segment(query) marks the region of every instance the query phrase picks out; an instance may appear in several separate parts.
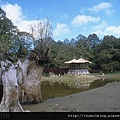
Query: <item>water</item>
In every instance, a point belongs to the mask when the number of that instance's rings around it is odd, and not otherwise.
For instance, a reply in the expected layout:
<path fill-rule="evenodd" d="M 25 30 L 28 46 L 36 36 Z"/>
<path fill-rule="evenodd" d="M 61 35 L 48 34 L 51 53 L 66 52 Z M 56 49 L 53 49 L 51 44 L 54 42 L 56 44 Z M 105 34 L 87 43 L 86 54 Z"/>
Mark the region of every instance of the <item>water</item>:
<path fill-rule="evenodd" d="M 45 100 L 51 98 L 60 97 L 65 96 L 79 92 L 86 90 L 86 87 L 82 87 L 81 89 L 76 88 L 75 86 L 71 87 L 66 84 L 67 83 L 59 82 L 55 82 L 51 84 L 51 83 L 47 81 L 43 81 L 45 82 L 42 82 L 41 86 L 43 99 Z"/>
<path fill-rule="evenodd" d="M 113 77 L 115 76 L 111 77 L 111 76 L 108 78 L 101 78 L 103 79 L 93 81 L 91 84 L 81 84 L 80 81 L 79 82 L 78 80 L 76 84 L 72 84 L 70 85 L 66 83 L 60 82 L 55 82 L 43 81 L 41 85 L 43 100 L 50 99 L 57 97 L 62 97 L 73 94 L 84 91 L 91 89 L 92 89 L 106 85 L 107 83 L 116 82 L 120 82 L 120 77 L 118 74 L 117 77 Z M 0 102 L 2 98 L 2 88 L 3 90 L 2 86 L 3 87 L 0 83 Z"/>
<path fill-rule="evenodd" d="M 106 85 L 107 83 L 116 82 L 120 82 L 120 79 L 112 79 L 114 78 L 110 79 L 111 78 L 107 79 L 103 78 L 102 79 L 93 81 L 92 83 L 88 84 L 79 84 L 81 83 L 77 84 L 79 83 L 69 86 L 71 85 L 67 85 L 66 83 L 61 82 L 57 82 L 51 83 L 47 81 L 42 82 L 41 86 L 43 99 L 45 100 L 47 99 L 51 99 L 57 97 L 61 97 L 69 95 L 80 92 L 85 91 L 91 89 L 92 89 Z"/>
<path fill-rule="evenodd" d="M 96 80 L 90 84 L 90 88 L 89 86 L 90 89 L 104 86 L 105 85 L 108 83 L 120 82 L 120 77 L 119 79 L 115 79 L 111 78 L 113 79 L 107 78 L 105 79 L 104 77 L 103 79 L 97 80 Z"/>

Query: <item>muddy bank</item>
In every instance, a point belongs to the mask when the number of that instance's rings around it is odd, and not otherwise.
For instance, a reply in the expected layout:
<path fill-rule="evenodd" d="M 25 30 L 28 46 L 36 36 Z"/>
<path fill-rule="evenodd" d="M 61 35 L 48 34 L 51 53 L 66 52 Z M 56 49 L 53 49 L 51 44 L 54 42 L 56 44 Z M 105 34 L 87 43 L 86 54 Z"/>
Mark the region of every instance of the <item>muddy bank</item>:
<path fill-rule="evenodd" d="M 31 111 L 32 112 L 120 112 L 120 82 L 115 82 L 117 83 L 110 83 L 105 86 L 94 89 L 93 89 L 86 91 L 78 93 L 64 97 L 55 98 L 49 99 L 45 101 L 44 102 L 39 104 L 23 105 L 23 108 Z"/>

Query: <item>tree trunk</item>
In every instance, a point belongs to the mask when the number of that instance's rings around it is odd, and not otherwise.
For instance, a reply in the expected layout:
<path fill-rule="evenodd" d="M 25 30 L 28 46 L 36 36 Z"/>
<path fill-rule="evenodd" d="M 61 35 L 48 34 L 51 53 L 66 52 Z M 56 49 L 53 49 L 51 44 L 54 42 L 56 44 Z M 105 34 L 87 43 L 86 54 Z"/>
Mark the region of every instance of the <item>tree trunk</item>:
<path fill-rule="evenodd" d="M 27 72 L 29 65 L 30 61 L 26 59 L 24 62 L 23 62 L 19 60 L 18 59 L 18 64 L 20 69 L 18 71 L 18 82 L 20 83 L 19 92 L 19 97 L 21 102 L 25 102 L 26 100 L 25 101 L 25 96 L 26 82 Z"/>
<path fill-rule="evenodd" d="M 17 76 L 17 71 L 14 65 L 13 64 L 9 66 L 10 61 L 9 63 L 7 63 L 3 61 L 1 63 L 1 72 L 2 70 L 0 77 L 1 75 L 3 87 L 3 93 L 2 100 L 0 106 L 0 112 L 24 112 L 23 108 L 22 107 L 19 102 L 19 93 L 18 89 Z"/>
<path fill-rule="evenodd" d="M 23 84 L 21 84 L 20 97 L 20 101 L 25 103 L 32 102 L 37 103 L 42 101 L 42 97 L 41 88 L 40 82 L 42 74 L 43 69 L 43 65 L 39 66 L 37 66 L 36 62 L 30 62 L 29 60 L 25 60 L 22 64 L 20 63 L 19 65 L 22 71 L 23 79 L 24 83 L 23 81 Z"/>
<path fill-rule="evenodd" d="M 31 102 L 38 103 L 42 101 L 41 85 L 40 82 L 42 74 L 44 62 L 43 60 L 37 61 L 40 59 L 38 59 L 34 61 L 33 60 L 31 61 L 27 59 L 23 62 L 19 61 L 16 63 L 20 66 L 17 67 L 20 69 L 16 69 L 15 65 L 14 65 L 10 62 L 6 63 L 5 61 L 2 61 L 6 64 L 1 64 L 1 67 L 2 71 L 0 71 L 0 79 L 2 79 L 3 87 L 3 93 L 2 100 L 0 106 L 0 111 L 3 112 L 25 112 L 20 104 L 20 102 L 27 102 Z M 13 82 L 12 83 L 12 84 L 9 83 Z M 19 99 L 20 101 L 19 103 Z"/>

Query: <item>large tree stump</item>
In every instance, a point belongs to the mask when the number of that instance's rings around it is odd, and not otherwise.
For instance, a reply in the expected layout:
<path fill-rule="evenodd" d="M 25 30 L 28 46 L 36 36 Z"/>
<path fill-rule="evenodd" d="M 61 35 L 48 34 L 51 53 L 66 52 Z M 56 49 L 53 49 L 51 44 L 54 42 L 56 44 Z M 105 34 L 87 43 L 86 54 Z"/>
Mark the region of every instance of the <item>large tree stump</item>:
<path fill-rule="evenodd" d="M 49 58 L 48 60 L 47 54 L 49 49 L 44 53 L 42 49 L 40 52 L 37 48 L 37 50 L 33 50 L 30 54 L 30 56 L 22 62 L 22 61 L 19 60 L 18 62 L 13 60 L 12 58 L 12 62 L 15 63 L 17 62 L 18 66 L 18 69 L 15 69 L 15 67 L 11 62 L 7 62 L 11 64 L 10 67 L 7 63 L 5 66 L 3 64 L 2 67 L 2 82 L 9 80 L 9 81 L 13 79 L 14 81 L 13 83 L 17 82 L 17 89 L 15 89 L 15 86 L 10 89 L 12 87 L 10 87 L 11 85 L 8 86 L 9 90 L 6 92 L 6 86 L 7 85 L 3 84 L 3 95 L 1 104 L 1 110 L 6 108 L 3 104 L 4 104 L 7 105 L 7 110 L 10 111 L 19 111 L 20 108 L 22 108 L 19 103 L 19 98 L 20 100 L 20 102 L 26 103 L 29 102 L 39 103 L 39 102 L 43 101 L 42 96 L 41 90 L 41 86 L 40 82 L 42 74 L 43 68 L 45 62 L 48 62 Z M 12 102 L 13 101 L 15 108 L 9 108 L 9 106 L 8 102 L 13 103 Z M 7 100 L 6 97 L 11 96 L 13 95 L 13 90 L 15 94 L 14 98 L 11 97 Z M 7 75 L 7 77 L 3 75 L 8 73 L 8 71 L 13 71 Z M 11 61 L 11 57 L 7 54 L 8 59 L 10 59 Z M 9 93 L 8 96 L 5 96 L 8 94 L 5 94 L 8 92 Z M 11 70 L 11 66 L 13 67 L 12 70 Z M 11 102 L 8 100 L 11 99 Z M 18 102 L 15 103 L 15 101 L 18 101 Z M 6 103 L 3 102 L 6 101 Z M 8 85 L 7 82 L 6 84 Z M 2 105 L 4 106 L 3 108 Z M 18 106 L 19 108 L 16 107 Z M 12 75 L 12 79 L 11 77 Z"/>
<path fill-rule="evenodd" d="M 17 74 L 17 70 L 15 66 L 16 65 L 14 65 L 9 62 L 1 61 L 1 71 L 2 69 L 1 75 L 3 87 L 3 95 L 2 100 L 0 106 L 0 112 L 22 112 L 24 111 L 22 107 L 19 102 L 19 93 L 18 89 Z"/>

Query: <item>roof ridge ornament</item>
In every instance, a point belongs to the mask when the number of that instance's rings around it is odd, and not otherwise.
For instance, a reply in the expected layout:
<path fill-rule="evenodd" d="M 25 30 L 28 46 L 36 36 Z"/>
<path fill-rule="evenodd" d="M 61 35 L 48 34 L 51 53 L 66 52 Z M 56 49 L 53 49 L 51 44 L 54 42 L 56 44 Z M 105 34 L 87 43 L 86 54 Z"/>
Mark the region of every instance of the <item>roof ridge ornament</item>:
<path fill-rule="evenodd" d="M 74 59 L 76 59 L 75 52 L 74 54 Z"/>

